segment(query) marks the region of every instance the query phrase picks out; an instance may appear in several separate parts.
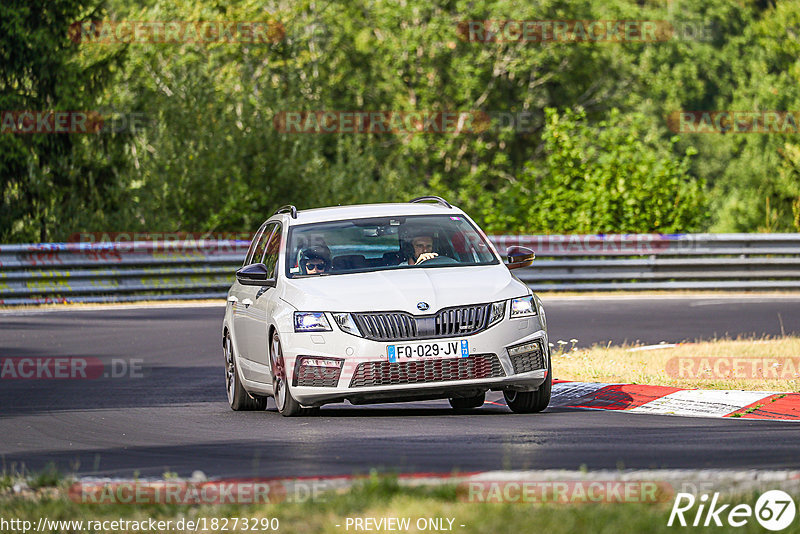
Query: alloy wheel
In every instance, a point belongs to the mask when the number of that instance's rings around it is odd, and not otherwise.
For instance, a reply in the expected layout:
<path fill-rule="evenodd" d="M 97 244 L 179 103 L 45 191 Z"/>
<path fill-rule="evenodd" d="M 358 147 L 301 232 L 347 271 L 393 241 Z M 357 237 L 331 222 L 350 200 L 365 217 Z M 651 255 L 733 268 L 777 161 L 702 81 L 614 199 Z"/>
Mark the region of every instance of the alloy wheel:
<path fill-rule="evenodd" d="M 235 376 L 236 371 L 230 334 L 226 334 L 226 338 L 224 348 L 223 348 L 225 360 L 225 373 L 227 397 L 230 404 L 232 404 L 234 398 Z"/>
<path fill-rule="evenodd" d="M 286 389 L 287 383 L 285 366 L 281 346 L 277 336 L 274 336 L 272 340 L 271 357 L 273 380 L 273 391 L 276 404 L 279 410 L 283 410 L 286 402 Z"/>

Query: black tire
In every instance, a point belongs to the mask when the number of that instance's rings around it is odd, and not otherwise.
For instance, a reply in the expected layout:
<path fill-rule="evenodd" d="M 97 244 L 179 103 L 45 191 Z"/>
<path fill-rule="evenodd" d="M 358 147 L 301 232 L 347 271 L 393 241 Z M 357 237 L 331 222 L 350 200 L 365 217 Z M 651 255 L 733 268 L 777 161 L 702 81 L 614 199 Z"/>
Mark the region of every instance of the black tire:
<path fill-rule="evenodd" d="M 525 392 L 521 392 L 510 390 L 504 390 L 504 396 L 507 404 L 513 413 L 537 413 L 546 409 L 549 404 L 551 398 L 552 382 L 552 370 L 549 364 L 546 381 L 535 391 Z"/>
<path fill-rule="evenodd" d="M 303 408 L 294 398 L 291 394 L 288 383 L 288 378 L 280 342 L 277 332 L 273 334 L 270 346 L 270 359 L 272 368 L 273 382 L 273 388 L 275 403 L 280 414 L 287 417 L 291 417 L 310 414 L 313 408 Z"/>
<path fill-rule="evenodd" d="M 449 399 L 449 403 L 454 410 L 458 412 L 462 412 L 472 410 L 481 407 L 485 401 L 485 392 L 473 397 L 460 398 L 458 397 Z"/>
<path fill-rule="evenodd" d="M 267 398 L 265 397 L 250 395 L 243 387 L 239 376 L 232 342 L 229 334 L 227 331 L 223 348 L 225 364 L 226 387 L 229 405 L 235 411 L 255 411 L 264 410 L 267 405 Z"/>

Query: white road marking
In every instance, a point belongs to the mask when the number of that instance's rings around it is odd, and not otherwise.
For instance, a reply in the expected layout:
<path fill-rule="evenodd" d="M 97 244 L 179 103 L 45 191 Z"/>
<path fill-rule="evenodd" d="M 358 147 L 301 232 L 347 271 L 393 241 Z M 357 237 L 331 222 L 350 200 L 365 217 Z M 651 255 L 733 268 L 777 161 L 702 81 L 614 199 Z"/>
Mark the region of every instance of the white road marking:
<path fill-rule="evenodd" d="M 636 413 L 662 414 L 701 417 L 721 417 L 775 394 L 777 392 L 722 390 L 680 390 L 632 409 L 628 411 Z"/>

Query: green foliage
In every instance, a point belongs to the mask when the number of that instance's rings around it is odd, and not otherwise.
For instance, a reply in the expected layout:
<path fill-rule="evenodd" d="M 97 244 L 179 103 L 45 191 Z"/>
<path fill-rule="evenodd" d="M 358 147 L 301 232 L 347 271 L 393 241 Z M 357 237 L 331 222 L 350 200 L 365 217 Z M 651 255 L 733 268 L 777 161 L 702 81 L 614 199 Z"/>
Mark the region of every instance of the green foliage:
<path fill-rule="evenodd" d="M 54 487 L 64 482 L 64 475 L 60 473 L 55 464 L 49 463 L 44 469 L 31 475 L 28 481 L 30 488 L 35 489 L 46 487 Z"/>
<path fill-rule="evenodd" d="M 719 231 L 800 231 L 795 213 L 800 202 L 800 178 L 797 172 L 797 147 L 800 142 L 800 136 L 776 134 L 748 134 L 738 135 L 714 136 L 720 162 L 724 165 L 714 185 L 714 202 L 712 208 L 717 215 L 713 229 Z M 797 82 L 800 71 L 800 42 L 797 37 L 800 26 L 800 4 L 793 2 L 779 2 L 775 7 L 762 13 L 736 37 L 732 37 L 724 52 L 731 63 L 731 82 L 725 91 L 728 110 L 797 111 L 800 107 L 800 87 Z"/>
<path fill-rule="evenodd" d="M 55 226 L 66 221 L 76 224 L 105 220 L 103 212 L 113 210 L 115 196 L 122 178 L 119 171 L 126 165 L 121 146 L 108 139 L 87 139 L 88 135 L 50 134 L 0 134 L 0 241 L 45 241 L 59 234 Z M 4 0 L 0 36 L 0 62 L 3 74 L 0 78 L 0 110 L 33 111 L 85 111 L 97 109 L 95 97 L 108 81 L 112 66 L 122 58 L 113 54 L 98 55 L 90 60 L 79 56 L 77 47 L 68 37 L 69 24 L 87 18 L 101 18 L 104 14 L 97 0 Z"/>
<path fill-rule="evenodd" d="M 544 137 L 546 148 L 545 164 L 540 168 L 530 164 L 525 177 L 534 193 L 521 219 L 530 221 L 530 225 L 519 230 L 530 232 L 550 232 L 552 227 L 570 233 L 631 233 L 696 231 L 702 228 L 706 205 L 702 183 L 688 174 L 689 157 L 696 152 L 690 147 L 682 158 L 674 156 L 671 148 L 677 141 L 677 137 L 666 143 L 647 135 L 647 118 L 639 113 L 623 116 L 613 109 L 608 119 L 591 126 L 585 119 L 585 114 L 568 111 L 562 116 L 549 109 Z"/>
<path fill-rule="evenodd" d="M 246 231 L 255 229 L 278 205 L 292 203 L 301 208 L 350 203 L 403 200 L 419 194 L 440 194 L 464 207 L 491 232 L 580 232 L 799 231 L 800 221 L 800 140 L 798 136 L 685 134 L 676 139 L 665 118 L 677 110 L 800 110 L 800 40 L 800 6 L 797 2 L 653 0 L 544 0 L 529 4 L 512 0 L 314 1 L 208 0 L 10 0 L 4 3 L 0 44 L 0 110 L 111 110 L 147 118 L 137 129 L 102 135 L 0 135 L 0 241 L 61 240 L 78 231 Z M 494 123 L 485 131 L 455 134 L 302 134 L 281 132 L 275 122 L 282 112 L 304 110 L 474 111 L 517 118 L 516 123 Z M 458 22 L 489 19 L 540 20 L 667 20 L 676 28 L 676 37 L 663 43 L 595 43 L 469 42 L 459 30 Z M 285 29 L 285 38 L 271 43 L 183 43 L 75 44 L 67 38 L 70 23 L 98 19 L 153 21 L 276 21 Z"/>
<path fill-rule="evenodd" d="M 299 503 L 289 501 L 278 503 L 247 505 L 205 505 L 195 506 L 151 504 L 96 505 L 76 502 L 68 497 L 66 488 L 59 491 L 41 492 L 37 497 L 0 495 L 0 511 L 5 516 L 36 524 L 44 516 L 50 521 L 108 522 L 113 521 L 172 521 L 172 525 L 201 520 L 210 526 L 214 520 L 230 529 L 236 520 L 241 527 L 242 518 L 274 518 L 279 522 L 280 530 L 300 534 L 331 532 L 344 528 L 335 526 L 350 518 L 409 518 L 413 529 L 418 519 L 431 518 L 454 519 L 453 529 L 466 534 L 493 532 L 529 532 L 532 528 L 554 534 L 582 532 L 613 534 L 624 532 L 673 533 L 677 527 L 668 525 L 675 495 L 658 492 L 655 496 L 659 502 L 583 502 L 577 491 L 574 503 L 553 501 L 552 492 L 544 493 L 544 498 L 512 491 L 512 497 L 504 500 L 495 494 L 487 497 L 484 491 L 472 496 L 468 486 L 424 484 L 415 486 L 370 480 L 346 490 L 331 491 Z M 718 507 L 725 506 L 729 510 L 740 503 L 754 508 L 760 494 L 722 486 Z M 751 516 L 736 532 L 763 534 L 764 528 Z M 796 521 L 781 532 L 792 534 L 800 533 L 800 527 Z M 687 521 L 691 521 L 693 509 L 685 514 Z M 798 494 L 790 490 L 790 497 L 796 501 Z M 724 512 L 719 519 L 724 525 L 727 516 Z M 594 479 L 588 477 L 582 480 L 587 484 Z M 564 492 L 560 497 L 567 497 L 572 493 Z M 716 528 L 724 532 L 734 528 Z"/>
<path fill-rule="evenodd" d="M 641 114 L 622 115 L 617 109 L 611 111 L 608 119 L 592 124 L 587 120 L 585 112 L 567 110 L 563 115 L 550 108 L 546 112 L 546 124 L 542 137 L 545 146 L 542 164 L 529 163 L 519 179 L 505 187 L 497 194 L 479 193 L 473 209 L 482 214 L 489 232 L 552 233 L 632 233 L 693 231 L 702 228 L 706 212 L 706 202 L 702 183 L 688 174 L 689 157 L 696 152 L 689 148 L 682 158 L 675 157 L 671 148 L 678 141 L 675 137 L 667 144 L 647 135 L 647 118 Z"/>

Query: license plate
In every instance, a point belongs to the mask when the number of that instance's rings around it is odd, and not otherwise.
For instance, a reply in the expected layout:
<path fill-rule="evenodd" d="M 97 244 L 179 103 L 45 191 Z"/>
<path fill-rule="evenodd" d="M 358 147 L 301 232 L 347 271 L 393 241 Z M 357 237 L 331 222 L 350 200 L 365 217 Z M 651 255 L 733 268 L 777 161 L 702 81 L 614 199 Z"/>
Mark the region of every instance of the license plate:
<path fill-rule="evenodd" d="M 469 349 L 468 340 L 452 340 L 450 341 L 431 342 L 407 344 L 387 345 L 387 351 L 388 361 L 392 363 L 400 361 L 447 358 L 458 357 L 469 357 Z"/>

